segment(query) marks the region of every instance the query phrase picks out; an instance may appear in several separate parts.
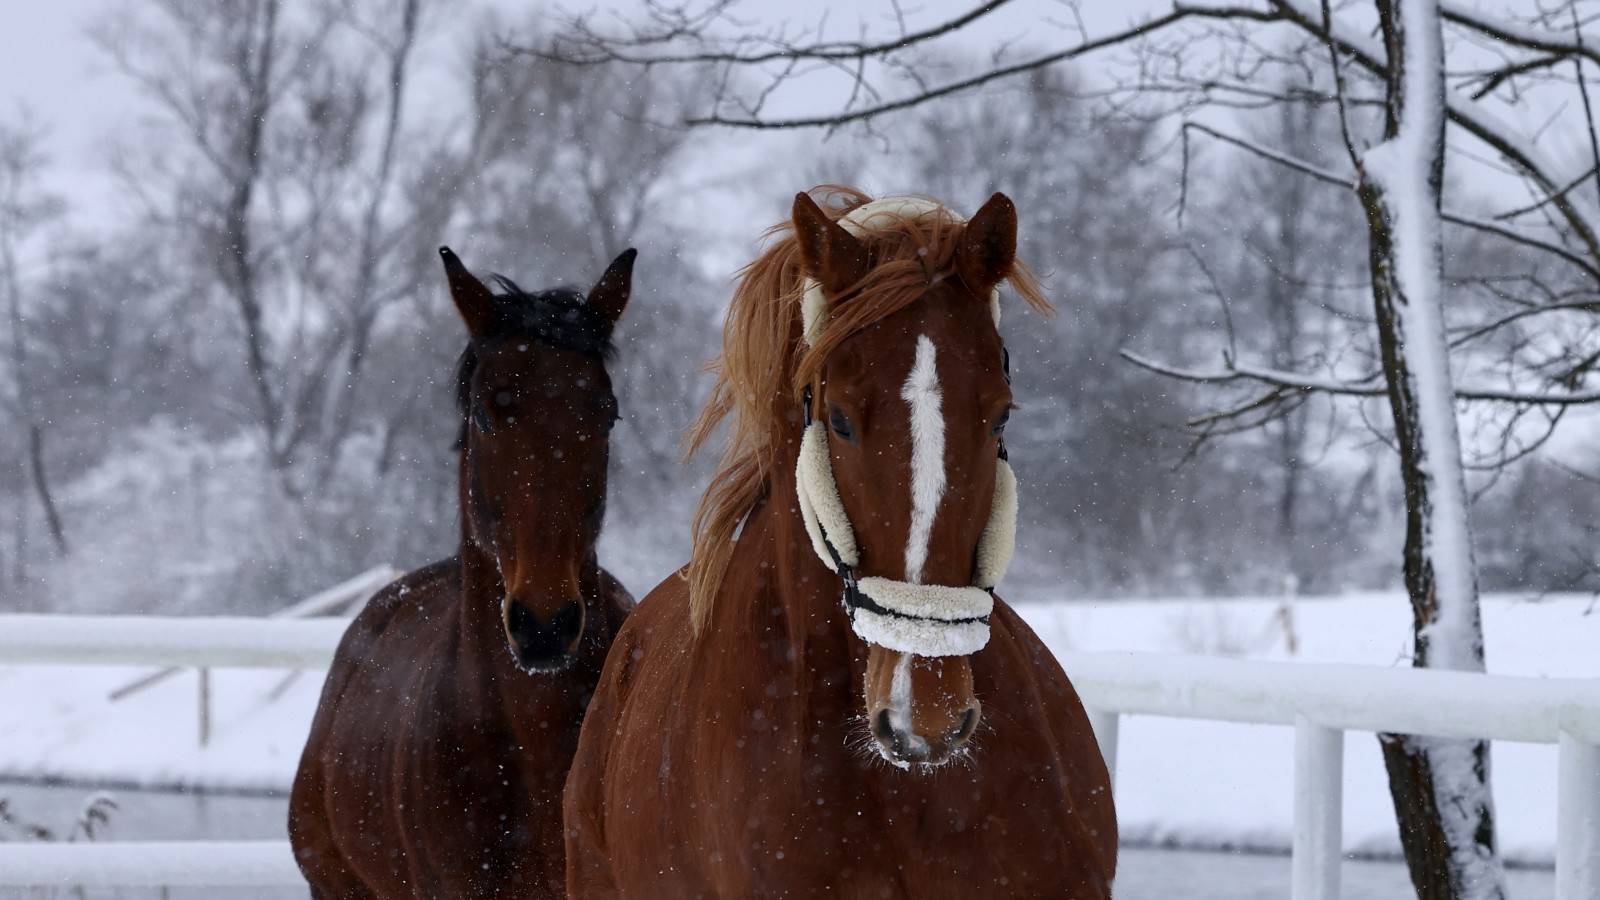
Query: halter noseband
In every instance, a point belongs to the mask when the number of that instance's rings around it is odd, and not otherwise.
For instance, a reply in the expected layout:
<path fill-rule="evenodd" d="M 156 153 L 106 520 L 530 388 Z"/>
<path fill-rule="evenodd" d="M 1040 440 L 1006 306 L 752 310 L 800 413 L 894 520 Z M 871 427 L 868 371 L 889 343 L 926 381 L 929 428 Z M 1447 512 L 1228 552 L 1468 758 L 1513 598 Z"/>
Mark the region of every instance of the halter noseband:
<path fill-rule="evenodd" d="M 858 578 L 859 550 L 833 475 L 825 425 L 813 417 L 813 388 L 808 384 L 803 391 L 804 429 L 796 470 L 797 493 L 804 523 L 817 557 L 836 571 L 845 585 L 842 601 L 853 629 L 860 638 L 885 648 L 921 656 L 969 655 L 987 645 L 994 587 L 1009 565 L 1015 542 L 1016 484 L 1002 437 L 999 447 L 994 498 L 989 521 L 978 541 L 974 586 L 964 587 L 919 584 L 876 577 Z M 840 224 L 860 237 L 873 218 L 887 214 L 906 216 L 947 210 L 917 198 L 889 198 L 861 206 L 840 220 Z M 805 288 L 803 334 L 810 344 L 825 326 L 826 307 L 820 285 L 808 279 Z M 1009 353 L 1002 348 L 1005 377 L 1010 382 Z M 998 301 L 990 305 L 998 324 Z"/>

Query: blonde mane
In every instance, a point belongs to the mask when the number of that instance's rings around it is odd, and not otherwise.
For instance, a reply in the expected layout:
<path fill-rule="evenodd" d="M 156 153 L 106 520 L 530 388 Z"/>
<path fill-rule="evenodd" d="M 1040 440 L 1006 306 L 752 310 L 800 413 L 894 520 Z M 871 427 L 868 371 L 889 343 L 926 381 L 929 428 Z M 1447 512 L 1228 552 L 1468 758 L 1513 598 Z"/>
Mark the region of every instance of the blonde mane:
<path fill-rule="evenodd" d="M 825 326 L 808 349 L 802 338 L 802 309 L 805 278 L 791 221 L 780 222 L 763 234 L 777 239 L 742 272 L 725 321 L 722 353 L 710 366 L 718 378 L 708 401 L 686 436 L 686 456 L 701 450 L 723 421 L 731 418 L 729 440 L 707 492 L 703 495 L 693 521 L 693 548 L 688 570 L 691 622 L 697 635 L 709 620 L 714 599 L 730 559 L 740 522 L 771 490 L 773 469 L 781 448 L 797 447 L 801 429 L 799 413 L 804 387 L 815 380 L 828 356 L 844 341 L 867 326 L 916 302 L 939 278 L 955 278 L 955 255 L 965 224 L 940 203 L 940 210 L 913 217 L 879 213 L 863 231 L 873 265 L 867 274 L 833 303 Z M 825 184 L 808 192 L 835 222 L 872 199 L 856 188 Z M 1039 313 L 1053 313 L 1032 271 L 1018 260 L 1004 276 L 1014 291 Z"/>

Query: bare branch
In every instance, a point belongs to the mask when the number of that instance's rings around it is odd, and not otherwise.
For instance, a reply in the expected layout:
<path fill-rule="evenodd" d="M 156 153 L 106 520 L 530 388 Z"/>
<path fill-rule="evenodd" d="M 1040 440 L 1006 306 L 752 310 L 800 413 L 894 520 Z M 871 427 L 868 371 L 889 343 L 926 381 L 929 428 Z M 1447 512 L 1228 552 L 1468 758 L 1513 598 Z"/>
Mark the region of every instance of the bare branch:
<path fill-rule="evenodd" d="M 572 22 L 566 36 L 557 34 L 549 49 L 525 47 L 511 48 L 515 52 L 555 61 L 583 64 L 618 62 L 638 64 L 678 63 L 730 63 L 744 65 L 758 65 L 771 62 L 799 60 L 837 61 L 861 61 L 917 46 L 955 32 L 1008 4 L 1012 0 L 993 0 L 979 5 L 956 17 L 918 32 L 905 33 L 903 16 L 899 17 L 902 33 L 894 39 L 875 43 L 834 41 L 804 46 L 773 40 L 774 49 L 753 53 L 722 51 L 681 54 L 640 54 L 628 52 L 626 48 L 641 48 L 664 45 L 689 35 L 697 35 L 706 21 L 725 11 L 730 4 L 720 2 L 707 12 L 698 25 L 680 20 L 665 32 L 624 39 L 607 39 L 593 33 L 582 18 Z M 562 51 L 565 44 L 588 53 L 579 55 Z"/>
<path fill-rule="evenodd" d="M 1005 66 L 999 66 L 977 75 L 862 109 L 836 114 L 776 119 L 762 119 L 751 116 L 732 118 L 717 113 L 688 120 L 690 125 L 722 125 L 754 129 L 781 129 L 834 126 L 873 119 L 889 113 L 911 108 L 941 97 L 958 94 L 986 84 L 1079 57 L 1098 50 L 1128 42 L 1163 29 L 1177 22 L 1192 18 L 1232 18 L 1247 17 L 1269 22 L 1277 17 L 1259 10 L 1240 8 L 1178 7 L 1170 13 L 1101 38 L 1085 41 L 1071 48 Z M 686 58 L 656 61 L 691 61 Z"/>

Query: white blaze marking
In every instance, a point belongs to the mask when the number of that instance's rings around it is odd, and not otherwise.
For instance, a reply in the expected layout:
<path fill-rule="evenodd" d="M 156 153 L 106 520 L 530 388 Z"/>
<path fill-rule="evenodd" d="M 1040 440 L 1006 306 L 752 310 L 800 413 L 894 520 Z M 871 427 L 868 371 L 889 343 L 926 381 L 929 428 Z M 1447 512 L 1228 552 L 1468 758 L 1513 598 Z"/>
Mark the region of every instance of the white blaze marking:
<path fill-rule="evenodd" d="M 926 335 L 921 335 L 918 340 L 914 365 L 900 394 L 910 405 L 912 514 L 905 561 L 905 581 L 920 585 L 936 513 L 946 487 L 944 421 L 942 417 L 942 396 L 935 361 L 936 348 Z"/>
<path fill-rule="evenodd" d="M 890 712 L 891 724 L 904 735 L 911 734 L 911 718 L 912 688 L 911 667 L 914 655 L 904 652 L 896 664 L 892 678 L 890 697 Z"/>

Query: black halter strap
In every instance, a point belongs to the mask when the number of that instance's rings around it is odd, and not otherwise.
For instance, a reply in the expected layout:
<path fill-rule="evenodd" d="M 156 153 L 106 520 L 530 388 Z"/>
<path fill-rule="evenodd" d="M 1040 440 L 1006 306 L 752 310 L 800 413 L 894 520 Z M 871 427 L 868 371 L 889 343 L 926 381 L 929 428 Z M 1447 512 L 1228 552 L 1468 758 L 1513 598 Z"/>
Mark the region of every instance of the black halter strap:
<path fill-rule="evenodd" d="M 1011 385 L 1010 358 L 1009 349 L 1002 343 L 1002 352 L 1003 374 L 1007 385 Z M 1003 434 L 1001 434 L 998 444 L 998 458 L 1003 461 L 1009 461 L 1008 452 Z"/>

